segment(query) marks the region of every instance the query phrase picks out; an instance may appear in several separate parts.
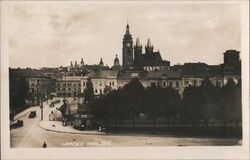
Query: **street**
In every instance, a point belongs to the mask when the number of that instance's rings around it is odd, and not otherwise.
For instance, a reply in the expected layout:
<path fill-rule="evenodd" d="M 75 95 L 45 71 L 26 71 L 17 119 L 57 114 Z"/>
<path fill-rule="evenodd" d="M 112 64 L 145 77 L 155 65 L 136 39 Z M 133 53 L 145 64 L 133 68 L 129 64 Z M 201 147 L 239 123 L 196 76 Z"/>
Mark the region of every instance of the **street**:
<path fill-rule="evenodd" d="M 45 130 L 39 127 L 39 123 L 41 118 L 41 111 L 39 106 L 35 106 L 27 109 L 19 114 L 19 120 L 23 120 L 24 126 L 16 129 L 12 129 L 10 133 L 11 141 L 10 139 L 11 147 L 16 148 L 41 148 L 44 141 L 47 143 L 47 147 L 84 147 L 101 146 L 99 147 L 108 146 L 196 146 L 227 145 L 239 145 L 238 139 L 220 138 L 203 138 L 175 137 L 167 135 L 163 135 L 137 134 L 113 134 L 101 135 L 79 134 L 61 133 L 50 131 Z M 60 105 L 62 105 L 62 101 L 54 106 L 56 107 L 50 108 L 47 104 L 47 102 L 44 102 L 44 120 L 48 120 L 48 114 L 54 109 Z M 30 111 L 36 111 L 37 115 L 35 118 L 28 118 Z"/>

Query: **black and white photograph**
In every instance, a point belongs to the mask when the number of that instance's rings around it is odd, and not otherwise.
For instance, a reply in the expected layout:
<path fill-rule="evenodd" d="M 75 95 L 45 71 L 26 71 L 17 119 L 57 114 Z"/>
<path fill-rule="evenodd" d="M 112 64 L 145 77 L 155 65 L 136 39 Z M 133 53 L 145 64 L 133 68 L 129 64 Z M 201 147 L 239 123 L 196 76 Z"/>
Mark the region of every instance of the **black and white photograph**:
<path fill-rule="evenodd" d="M 1 5 L 1 128 L 1 148 L 3 155 L 3 159 L 35 159 L 39 158 L 52 159 L 83 159 L 87 157 L 93 159 L 97 158 L 116 159 L 123 158 L 149 159 L 160 158 L 195 159 L 201 156 L 206 159 L 225 159 L 229 158 L 238 159 L 249 159 L 249 19 L 249 1 L 199 1 L 38 1 L 3 1 Z M 69 155 L 54 157 L 56 153 L 52 149 L 59 149 L 65 153 L 69 149 Z M 84 148 L 91 150 L 86 156 Z M 13 152 L 24 153 L 21 157 Z M 202 149 L 210 146 L 211 151 Z M 36 158 L 35 153 L 43 154 Z M 200 156 L 196 149 L 201 149 Z"/>

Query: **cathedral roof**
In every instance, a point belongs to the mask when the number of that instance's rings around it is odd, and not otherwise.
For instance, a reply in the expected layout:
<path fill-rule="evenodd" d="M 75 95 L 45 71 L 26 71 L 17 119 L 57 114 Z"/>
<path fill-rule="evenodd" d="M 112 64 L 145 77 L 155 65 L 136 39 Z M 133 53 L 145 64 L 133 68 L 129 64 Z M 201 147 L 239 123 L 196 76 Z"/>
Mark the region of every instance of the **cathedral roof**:
<path fill-rule="evenodd" d="M 160 52 L 151 52 L 153 53 L 142 54 L 141 62 L 143 66 L 157 66 L 164 65 L 168 66 L 170 64 L 165 61 L 163 61 L 161 56 Z"/>

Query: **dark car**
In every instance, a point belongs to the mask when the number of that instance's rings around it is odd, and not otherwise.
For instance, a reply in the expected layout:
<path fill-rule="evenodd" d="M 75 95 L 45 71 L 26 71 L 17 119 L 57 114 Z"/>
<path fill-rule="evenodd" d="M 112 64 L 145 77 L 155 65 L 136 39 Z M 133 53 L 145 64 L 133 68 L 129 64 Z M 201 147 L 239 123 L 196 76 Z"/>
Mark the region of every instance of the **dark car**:
<path fill-rule="evenodd" d="M 11 130 L 13 128 L 18 128 L 23 126 L 23 121 L 21 120 L 17 120 L 16 122 L 11 124 L 10 126 Z"/>
<path fill-rule="evenodd" d="M 29 115 L 29 118 L 33 118 L 36 117 L 36 111 L 31 111 Z"/>

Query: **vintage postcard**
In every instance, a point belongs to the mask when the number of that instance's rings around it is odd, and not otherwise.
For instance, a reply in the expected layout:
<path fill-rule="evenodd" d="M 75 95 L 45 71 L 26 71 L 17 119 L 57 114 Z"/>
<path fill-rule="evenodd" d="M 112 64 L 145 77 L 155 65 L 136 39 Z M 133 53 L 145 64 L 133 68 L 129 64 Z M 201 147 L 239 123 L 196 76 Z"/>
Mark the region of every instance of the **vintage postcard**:
<path fill-rule="evenodd" d="M 1 153 L 2 159 L 138 159 L 249 159 L 249 1 L 236 1 L 230 0 L 210 1 L 56 1 L 1 1 Z"/>

